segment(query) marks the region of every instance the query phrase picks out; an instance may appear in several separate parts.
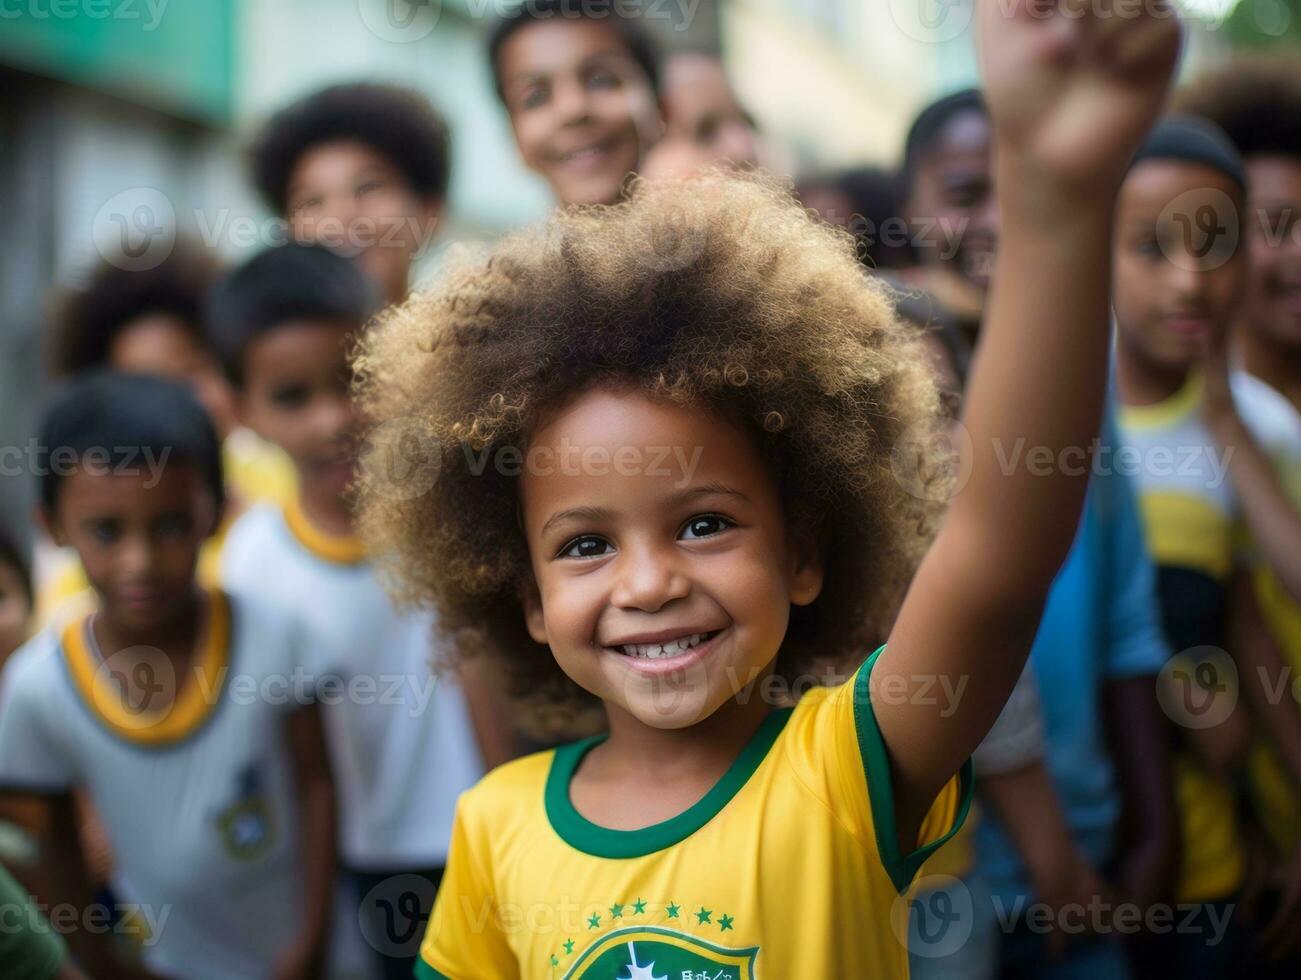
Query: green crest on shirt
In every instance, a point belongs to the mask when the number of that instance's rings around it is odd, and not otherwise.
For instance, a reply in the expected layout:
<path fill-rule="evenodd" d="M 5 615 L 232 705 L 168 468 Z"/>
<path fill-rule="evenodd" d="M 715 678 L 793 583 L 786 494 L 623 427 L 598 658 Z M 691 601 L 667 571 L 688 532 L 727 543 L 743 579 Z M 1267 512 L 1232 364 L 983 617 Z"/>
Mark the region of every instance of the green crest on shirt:
<path fill-rule="evenodd" d="M 586 949 L 564 976 L 573 980 L 752 980 L 755 959 L 759 951 L 758 947 L 743 949 L 726 948 L 667 928 L 649 926 L 636 926 L 610 932 Z"/>

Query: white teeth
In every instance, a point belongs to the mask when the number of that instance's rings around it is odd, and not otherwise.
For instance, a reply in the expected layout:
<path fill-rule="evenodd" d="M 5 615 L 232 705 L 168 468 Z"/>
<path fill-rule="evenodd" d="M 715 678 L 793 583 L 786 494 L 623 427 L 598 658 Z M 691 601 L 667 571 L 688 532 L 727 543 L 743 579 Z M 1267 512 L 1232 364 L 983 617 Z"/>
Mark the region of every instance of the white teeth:
<path fill-rule="evenodd" d="M 627 644 L 618 648 L 625 654 L 632 657 L 648 659 L 659 659 L 673 657 L 697 646 L 704 641 L 708 634 L 704 633 L 698 633 L 663 643 L 643 644 Z"/>

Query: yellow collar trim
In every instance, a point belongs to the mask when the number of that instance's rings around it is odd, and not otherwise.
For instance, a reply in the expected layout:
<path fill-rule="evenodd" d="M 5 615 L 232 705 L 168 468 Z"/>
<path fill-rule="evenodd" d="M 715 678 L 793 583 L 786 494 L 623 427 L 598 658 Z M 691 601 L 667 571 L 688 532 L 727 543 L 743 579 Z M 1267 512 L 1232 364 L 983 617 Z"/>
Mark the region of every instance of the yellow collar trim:
<path fill-rule="evenodd" d="M 1161 428 L 1175 425 L 1198 409 L 1202 403 L 1205 387 L 1205 377 L 1199 372 L 1192 372 L 1179 391 L 1163 401 L 1148 405 L 1121 405 L 1118 422 L 1125 428 L 1142 429 Z"/>
<path fill-rule="evenodd" d="M 357 564 L 366 560 L 366 552 L 362 540 L 355 535 L 337 536 L 328 534 L 313 526 L 295 499 L 283 508 L 284 519 L 291 533 L 300 544 L 318 558 L 336 564 Z"/>
<path fill-rule="evenodd" d="M 112 655 L 106 661 L 93 649 L 90 633 L 90 614 L 68 623 L 62 634 L 62 647 L 73 683 L 91 713 L 108 729 L 125 740 L 145 746 L 162 746 L 181 741 L 195 732 L 217 710 L 230 662 L 231 615 L 229 599 L 223 592 L 214 589 L 208 593 L 208 619 L 203 647 L 189 673 L 168 684 L 163 680 L 156 681 L 153 690 L 174 691 L 170 702 L 150 711 L 147 695 L 134 707 L 123 700 L 122 681 L 114 676 Z"/>

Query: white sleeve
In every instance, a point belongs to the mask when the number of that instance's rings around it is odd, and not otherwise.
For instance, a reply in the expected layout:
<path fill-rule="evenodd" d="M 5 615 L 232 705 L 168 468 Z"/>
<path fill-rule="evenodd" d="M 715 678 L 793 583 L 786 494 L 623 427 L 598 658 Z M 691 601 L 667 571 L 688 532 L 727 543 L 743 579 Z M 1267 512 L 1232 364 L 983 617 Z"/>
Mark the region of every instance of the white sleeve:
<path fill-rule="evenodd" d="M 51 706 L 52 695 L 66 685 L 64 677 L 49 677 L 59 651 L 23 649 L 17 652 L 0 675 L 0 787 L 48 792 L 61 792 L 71 789 L 80 781 L 73 761 L 54 731 L 60 713 Z M 80 706 L 65 706 L 62 710 L 76 709 Z"/>
<path fill-rule="evenodd" d="M 977 775 L 996 775 L 1013 771 L 1043 758 L 1045 750 L 1043 725 L 1037 688 L 1031 667 L 1027 664 L 1017 682 L 1007 703 L 993 726 L 973 755 L 973 763 Z"/>

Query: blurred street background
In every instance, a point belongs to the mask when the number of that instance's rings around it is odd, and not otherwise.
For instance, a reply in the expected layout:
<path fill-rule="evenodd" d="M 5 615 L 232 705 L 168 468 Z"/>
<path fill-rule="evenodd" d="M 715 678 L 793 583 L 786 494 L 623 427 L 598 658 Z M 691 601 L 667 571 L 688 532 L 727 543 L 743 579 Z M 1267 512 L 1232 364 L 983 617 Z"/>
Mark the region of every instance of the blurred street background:
<path fill-rule="evenodd" d="M 544 214 L 551 199 L 541 182 L 522 168 L 510 137 L 507 119 L 493 91 L 482 42 L 496 12 L 493 0 L 0 0 L 0 210 L 7 218 L 7 244 L 0 252 L 0 445 L 23 445 L 45 381 L 41 339 L 54 289 L 78 284 L 108 250 L 125 249 L 145 267 L 179 235 L 191 236 L 230 260 L 268 244 L 273 222 L 243 178 L 242 156 L 252 130 L 277 108 L 332 81 L 369 79 L 397 81 L 425 93 L 449 121 L 453 135 L 452 177 L 448 216 L 420 272 L 426 275 L 442 249 L 458 240 L 487 238 Z M 793 175 L 860 164 L 895 165 L 907 123 L 922 103 L 975 80 L 967 0 L 643 0 L 644 20 L 667 51 L 700 50 L 721 54 L 736 88 L 776 160 Z M 1193 19 L 1183 73 L 1194 73 L 1244 47 L 1300 43 L 1301 0 L 1179 0 Z M 0 474 L 0 514 L 24 536 L 32 489 L 26 471 Z"/>

